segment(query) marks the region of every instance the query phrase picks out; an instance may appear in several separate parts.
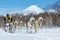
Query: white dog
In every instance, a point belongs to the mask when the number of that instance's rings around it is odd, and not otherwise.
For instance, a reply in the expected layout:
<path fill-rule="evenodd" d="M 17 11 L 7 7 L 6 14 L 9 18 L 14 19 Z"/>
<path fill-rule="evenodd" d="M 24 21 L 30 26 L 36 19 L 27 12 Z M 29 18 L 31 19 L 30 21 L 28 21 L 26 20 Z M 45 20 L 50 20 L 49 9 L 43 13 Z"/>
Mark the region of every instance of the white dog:
<path fill-rule="evenodd" d="M 32 32 L 34 28 L 34 19 L 35 21 L 34 16 L 33 18 L 32 16 L 28 22 L 28 28 L 30 32 Z"/>

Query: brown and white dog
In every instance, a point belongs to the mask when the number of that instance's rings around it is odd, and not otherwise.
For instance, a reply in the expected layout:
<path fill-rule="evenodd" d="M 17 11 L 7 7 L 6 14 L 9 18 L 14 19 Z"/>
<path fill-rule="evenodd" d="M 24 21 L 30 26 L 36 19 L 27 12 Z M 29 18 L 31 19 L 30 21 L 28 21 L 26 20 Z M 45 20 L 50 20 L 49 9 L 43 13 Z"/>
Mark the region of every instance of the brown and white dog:
<path fill-rule="evenodd" d="M 23 21 L 20 21 L 18 25 L 19 25 L 19 29 L 21 29 L 25 26 L 24 25 Z"/>
<path fill-rule="evenodd" d="M 39 22 L 40 28 L 42 26 L 43 22 L 43 17 L 39 17 L 38 19 L 40 23 Z"/>

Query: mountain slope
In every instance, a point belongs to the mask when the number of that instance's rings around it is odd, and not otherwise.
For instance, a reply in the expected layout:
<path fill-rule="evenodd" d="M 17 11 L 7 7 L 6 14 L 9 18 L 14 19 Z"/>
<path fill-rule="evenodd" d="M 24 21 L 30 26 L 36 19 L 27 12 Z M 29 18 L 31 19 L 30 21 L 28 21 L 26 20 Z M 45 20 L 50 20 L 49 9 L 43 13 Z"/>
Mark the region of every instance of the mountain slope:
<path fill-rule="evenodd" d="M 44 10 L 35 5 L 32 5 L 27 8 L 23 10 L 24 14 L 26 13 L 26 14 L 30 13 L 37 14 L 44 12 Z"/>

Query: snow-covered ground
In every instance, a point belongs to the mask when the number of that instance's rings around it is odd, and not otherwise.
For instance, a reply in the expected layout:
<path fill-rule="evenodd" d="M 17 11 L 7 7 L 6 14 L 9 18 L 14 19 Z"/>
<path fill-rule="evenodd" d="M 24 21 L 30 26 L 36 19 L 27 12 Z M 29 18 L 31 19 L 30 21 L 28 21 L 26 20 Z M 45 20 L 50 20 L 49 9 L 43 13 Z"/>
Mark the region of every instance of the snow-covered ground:
<path fill-rule="evenodd" d="M 37 33 L 26 33 L 25 34 L 26 30 L 23 30 L 23 32 L 17 31 L 15 32 L 17 33 L 13 34 L 5 32 L 1 29 L 0 30 L 0 40 L 60 40 L 60 27 L 56 27 L 54 28 L 41 28 L 39 32 Z"/>

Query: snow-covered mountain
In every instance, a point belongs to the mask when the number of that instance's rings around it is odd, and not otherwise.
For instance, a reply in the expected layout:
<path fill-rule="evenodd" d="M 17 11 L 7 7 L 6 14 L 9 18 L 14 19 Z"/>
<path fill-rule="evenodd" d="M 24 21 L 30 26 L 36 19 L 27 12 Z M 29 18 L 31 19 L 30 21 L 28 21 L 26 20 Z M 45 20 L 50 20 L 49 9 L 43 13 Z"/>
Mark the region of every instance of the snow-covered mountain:
<path fill-rule="evenodd" d="M 26 15 L 32 14 L 36 15 L 40 13 L 44 13 L 45 11 L 50 12 L 54 12 L 54 13 L 58 12 L 52 9 L 46 10 L 44 10 L 36 5 L 32 5 L 30 6 L 25 9 L 21 11 L 16 11 L 8 13 L 13 15 L 17 14 L 19 14 Z"/>
<path fill-rule="evenodd" d="M 30 6 L 25 9 L 21 11 L 15 11 L 8 14 L 14 14 L 19 13 L 17 14 L 27 15 L 32 14 L 36 15 L 40 13 L 44 13 L 45 11 L 50 12 L 54 12 L 55 14 L 56 11 L 51 9 L 47 10 L 44 10 L 36 5 L 32 5 Z"/>
<path fill-rule="evenodd" d="M 25 16 L 25 13 L 27 15 L 29 13 L 38 14 L 44 12 L 44 10 L 35 5 L 32 5 L 27 8 L 23 10 Z"/>

